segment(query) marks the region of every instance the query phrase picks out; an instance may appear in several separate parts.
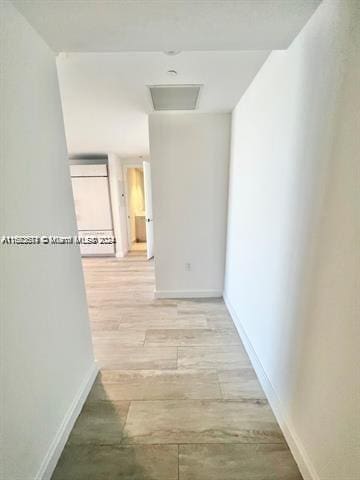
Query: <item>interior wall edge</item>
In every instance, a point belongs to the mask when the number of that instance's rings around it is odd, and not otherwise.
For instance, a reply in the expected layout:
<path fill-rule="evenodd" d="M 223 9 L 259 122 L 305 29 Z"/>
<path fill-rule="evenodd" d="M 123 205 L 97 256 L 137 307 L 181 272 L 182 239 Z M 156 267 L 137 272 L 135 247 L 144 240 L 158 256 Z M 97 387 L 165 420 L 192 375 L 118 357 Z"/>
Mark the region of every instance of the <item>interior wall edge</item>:
<path fill-rule="evenodd" d="M 85 376 L 69 408 L 64 417 L 62 422 L 53 439 L 37 473 L 34 480 L 50 480 L 57 463 L 75 423 L 79 415 L 98 374 L 99 368 L 95 361 Z"/>
<path fill-rule="evenodd" d="M 254 348 L 240 319 L 230 301 L 225 290 L 223 295 L 224 301 L 233 321 L 256 374 L 283 434 L 288 444 L 290 450 L 299 468 L 304 480 L 320 480 L 320 476 L 317 473 L 300 439 L 296 433 L 295 429 L 290 420 L 285 413 L 285 410 L 275 388 L 271 382 Z"/>

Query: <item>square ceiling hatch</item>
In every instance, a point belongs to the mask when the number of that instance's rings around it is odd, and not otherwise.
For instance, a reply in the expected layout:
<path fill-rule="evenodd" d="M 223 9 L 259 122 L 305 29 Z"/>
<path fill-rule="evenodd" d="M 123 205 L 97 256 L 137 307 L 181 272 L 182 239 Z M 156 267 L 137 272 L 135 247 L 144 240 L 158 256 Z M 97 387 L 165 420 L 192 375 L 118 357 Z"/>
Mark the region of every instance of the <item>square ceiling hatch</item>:
<path fill-rule="evenodd" d="M 194 110 L 197 108 L 199 95 L 201 89 L 201 85 L 183 84 L 176 85 L 157 85 L 149 86 L 154 109 L 155 111 L 174 110 Z"/>

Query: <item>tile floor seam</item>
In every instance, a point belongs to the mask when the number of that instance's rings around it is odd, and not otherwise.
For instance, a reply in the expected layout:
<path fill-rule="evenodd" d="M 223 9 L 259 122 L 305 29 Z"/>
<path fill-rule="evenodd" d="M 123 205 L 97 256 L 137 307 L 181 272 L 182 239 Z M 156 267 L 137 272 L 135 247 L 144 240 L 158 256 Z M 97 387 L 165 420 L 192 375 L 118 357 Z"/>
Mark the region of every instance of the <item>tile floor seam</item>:
<path fill-rule="evenodd" d="M 203 398 L 199 399 L 193 398 L 173 398 L 169 399 L 163 398 L 158 399 L 142 399 L 120 400 L 107 400 L 111 403 L 122 402 L 129 402 L 129 401 L 133 403 L 138 402 L 159 402 L 164 401 L 169 402 L 167 401 L 186 402 L 190 403 L 199 402 L 212 402 L 231 403 L 244 404 L 253 403 L 257 403 L 258 401 L 263 399 L 250 398 L 234 399 L 212 398 Z"/>
<path fill-rule="evenodd" d="M 253 445 L 251 446 L 259 445 L 263 445 L 284 446 L 290 451 L 288 445 L 284 442 L 218 442 L 208 442 L 210 441 L 202 442 L 196 442 L 192 441 L 179 443 L 174 441 L 175 442 L 164 442 L 144 443 L 140 442 L 132 443 L 123 443 L 123 439 L 118 442 L 113 442 L 109 443 L 105 442 L 98 443 L 94 442 L 77 442 L 79 443 L 72 442 L 71 445 L 83 445 L 106 446 L 119 446 L 124 448 L 136 445 L 147 446 L 164 446 L 162 445 L 170 446 L 209 445 Z"/>

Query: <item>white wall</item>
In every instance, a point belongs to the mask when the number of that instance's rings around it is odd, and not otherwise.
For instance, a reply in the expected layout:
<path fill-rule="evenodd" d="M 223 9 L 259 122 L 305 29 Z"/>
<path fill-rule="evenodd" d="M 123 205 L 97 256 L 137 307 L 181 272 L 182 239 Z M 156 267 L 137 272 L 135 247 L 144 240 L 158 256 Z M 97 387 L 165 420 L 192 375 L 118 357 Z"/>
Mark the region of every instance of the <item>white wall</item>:
<path fill-rule="evenodd" d="M 41 477 L 48 478 L 55 457 L 53 449 L 60 445 L 78 408 L 95 373 L 83 278 L 78 247 L 62 246 L 1 246 L 1 306 L 2 376 L 1 380 L 2 402 L 2 434 L 4 439 L 1 478 L 15 480 L 28 480 Z M 1 4 L 1 139 L 1 223 L 0 234 L 57 234 L 72 235 L 77 232 L 54 55 L 38 35 L 7 0 Z"/>
<path fill-rule="evenodd" d="M 360 431 L 358 410 L 359 400 L 359 305 L 357 301 L 359 284 L 359 191 L 356 175 L 360 148 L 359 135 L 359 66 L 360 52 L 359 48 L 360 2 L 345 0 L 325 0 L 287 51 L 272 53 L 233 113 L 225 297 L 305 477 L 326 480 L 354 480 L 360 476 L 359 456 L 355 455 Z M 352 21 L 352 39 L 348 38 L 350 18 Z"/>
<path fill-rule="evenodd" d="M 108 169 L 111 200 L 113 220 L 114 232 L 116 240 L 115 248 L 117 257 L 125 257 L 128 251 L 127 226 L 127 217 L 125 197 L 125 187 L 122 164 L 122 159 L 113 153 L 108 154 Z"/>
<path fill-rule="evenodd" d="M 230 114 L 152 114 L 149 119 L 151 160 L 153 191 L 156 290 L 159 296 L 221 296 L 223 287 L 228 177 L 230 122 Z M 187 272 L 185 264 L 191 264 L 191 270 Z"/>

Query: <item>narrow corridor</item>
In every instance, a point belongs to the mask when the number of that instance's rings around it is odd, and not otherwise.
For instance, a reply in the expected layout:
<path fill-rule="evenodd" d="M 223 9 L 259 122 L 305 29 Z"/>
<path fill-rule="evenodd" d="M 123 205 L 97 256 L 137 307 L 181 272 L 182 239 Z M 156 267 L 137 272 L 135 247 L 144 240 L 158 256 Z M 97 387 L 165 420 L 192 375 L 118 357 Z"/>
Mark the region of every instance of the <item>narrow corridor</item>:
<path fill-rule="evenodd" d="M 232 321 L 222 300 L 218 299 L 190 300 L 154 300 L 154 263 L 146 261 L 144 252 L 134 252 L 124 259 L 83 259 L 95 354 L 101 370 L 67 443 L 53 476 L 53 480 L 300 480 L 300 474 L 255 375 Z"/>

